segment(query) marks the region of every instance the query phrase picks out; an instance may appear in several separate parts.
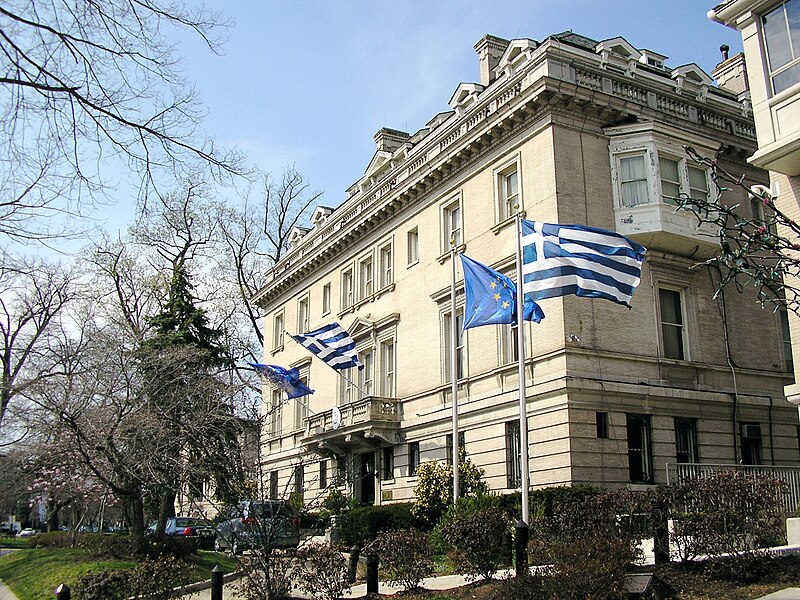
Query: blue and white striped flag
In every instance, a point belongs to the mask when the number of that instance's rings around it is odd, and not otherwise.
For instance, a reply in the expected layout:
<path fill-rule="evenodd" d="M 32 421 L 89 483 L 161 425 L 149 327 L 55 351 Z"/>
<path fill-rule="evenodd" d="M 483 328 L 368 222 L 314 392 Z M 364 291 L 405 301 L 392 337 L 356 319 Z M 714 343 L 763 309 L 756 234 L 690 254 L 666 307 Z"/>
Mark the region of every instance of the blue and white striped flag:
<path fill-rule="evenodd" d="M 317 356 L 332 368 L 336 370 L 341 370 L 356 367 L 364 370 L 364 366 L 357 357 L 355 349 L 355 343 L 351 336 L 336 321 L 318 329 L 306 333 L 290 336 L 296 341 Z"/>
<path fill-rule="evenodd" d="M 615 232 L 579 225 L 564 225 L 522 220 L 523 292 L 534 300 L 574 294 L 582 297 L 603 298 L 630 307 L 629 303 L 634 290 L 640 282 L 641 268 L 646 250 L 643 246 Z"/>

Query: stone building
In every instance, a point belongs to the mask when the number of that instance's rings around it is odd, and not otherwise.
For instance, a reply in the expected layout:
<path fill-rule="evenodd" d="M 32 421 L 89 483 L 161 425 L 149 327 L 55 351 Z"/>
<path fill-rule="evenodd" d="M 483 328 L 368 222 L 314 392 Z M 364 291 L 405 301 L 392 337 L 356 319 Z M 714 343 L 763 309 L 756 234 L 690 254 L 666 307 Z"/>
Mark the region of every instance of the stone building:
<path fill-rule="evenodd" d="M 738 91 L 752 102 L 759 149 L 748 159 L 751 164 L 769 171 L 769 190 L 778 208 L 793 220 L 800 221 L 800 4 L 796 1 L 764 0 L 727 0 L 708 12 L 710 18 L 741 31 L 743 40 L 744 56 L 735 56 L 719 66 L 717 70 L 744 73 L 737 78 L 741 83 Z M 793 340 L 800 340 L 800 316 L 790 311 L 788 316 Z M 800 404 L 800 386 L 794 383 L 786 387 L 785 394 L 793 404 Z M 794 357 L 794 380 L 800 383 L 800 345 L 795 344 L 793 349 Z M 787 282 L 799 289 L 800 284 L 795 277 Z M 793 236 L 793 232 L 783 231 L 784 235 Z"/>
<path fill-rule="evenodd" d="M 529 220 L 586 224 L 623 233 L 649 248 L 631 310 L 611 302 L 570 296 L 541 301 L 546 317 L 542 324 L 526 324 L 527 407 L 531 487 L 583 483 L 632 488 L 666 481 L 669 464 L 686 463 L 797 465 L 798 457 L 797 411 L 782 394 L 791 374 L 778 314 L 762 309 L 752 294 L 726 291 L 714 299 L 718 274 L 694 266 L 715 251 L 715 234 L 669 200 L 678 193 L 707 195 L 712 187 L 708 172 L 687 160 L 685 144 L 760 183 L 768 176 L 745 160 L 757 149 L 750 105 L 720 86 L 695 64 L 669 68 L 664 55 L 634 47 L 621 37 L 598 42 L 568 31 L 542 40 L 484 37 L 477 44 L 481 83 L 459 83 L 445 110 L 414 134 L 386 128 L 375 134 L 376 153 L 339 208 L 318 207 L 309 230 L 297 230 L 291 251 L 269 272 L 256 300 L 266 310 L 264 363 L 296 367 L 316 393 L 303 402 L 284 403 L 279 390 L 264 389 L 263 411 L 268 420 L 261 447 L 270 495 L 302 489 L 307 501 L 334 484 L 368 504 L 410 500 L 420 462 L 452 459 L 449 336 L 451 326 L 449 239 L 467 255 L 514 278 L 514 212 L 519 206 Z M 513 491 L 520 485 L 518 384 L 514 330 L 505 324 L 462 331 L 464 277 L 458 264 L 456 303 L 460 442 L 495 492 Z M 303 332 L 337 320 L 355 339 L 364 371 L 351 370 L 348 382 L 285 334 Z M 746 200 L 732 191 L 729 202 Z"/>

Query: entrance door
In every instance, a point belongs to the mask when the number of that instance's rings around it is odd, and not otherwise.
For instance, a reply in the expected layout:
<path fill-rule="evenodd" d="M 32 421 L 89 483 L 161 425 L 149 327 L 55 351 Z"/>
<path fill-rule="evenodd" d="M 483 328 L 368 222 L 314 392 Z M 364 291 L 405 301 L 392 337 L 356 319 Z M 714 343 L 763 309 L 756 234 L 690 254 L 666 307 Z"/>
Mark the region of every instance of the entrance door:
<path fill-rule="evenodd" d="M 359 499 L 362 503 L 371 505 L 375 503 L 375 472 L 375 452 L 370 452 L 365 454 L 360 455 L 359 459 L 360 489 L 360 494 Z"/>

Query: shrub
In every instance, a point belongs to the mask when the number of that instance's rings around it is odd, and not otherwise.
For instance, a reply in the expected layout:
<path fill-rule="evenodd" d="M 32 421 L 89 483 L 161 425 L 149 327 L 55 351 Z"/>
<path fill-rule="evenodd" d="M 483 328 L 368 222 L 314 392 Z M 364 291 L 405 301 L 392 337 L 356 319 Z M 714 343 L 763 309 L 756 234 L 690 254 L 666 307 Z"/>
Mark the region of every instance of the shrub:
<path fill-rule="evenodd" d="M 189 565 L 175 556 L 165 556 L 154 558 L 148 558 L 138 564 L 130 573 L 130 578 L 129 582 L 132 590 L 136 595 L 144 595 L 151 600 L 165 600 L 173 596 L 173 588 L 190 582 L 192 578 Z"/>
<path fill-rule="evenodd" d="M 674 491 L 673 515 L 676 536 L 684 546 L 682 552 L 686 555 L 706 554 L 713 558 L 726 557 L 729 578 L 747 581 L 756 577 L 768 547 L 784 542 L 784 518 L 781 501 L 785 491 L 785 484 L 765 474 L 752 473 L 741 470 L 730 470 L 715 473 L 703 479 L 696 479 L 676 487 Z"/>
<path fill-rule="evenodd" d="M 484 497 L 459 499 L 455 507 L 446 513 L 439 526 L 442 537 L 453 549 L 449 556 L 457 571 L 466 574 L 467 578 L 476 579 L 481 577 L 487 580 L 492 579 L 495 574 L 506 563 L 502 543 L 502 534 L 509 530 L 510 523 L 496 496 L 482 496 Z"/>
<path fill-rule="evenodd" d="M 541 513 L 543 515 L 549 517 L 553 516 L 559 506 L 571 502 L 580 502 L 587 498 L 604 493 L 603 489 L 595 486 L 584 484 L 578 484 L 570 486 L 555 486 L 533 490 L 529 492 L 529 504 L 531 512 Z"/>
<path fill-rule="evenodd" d="M 422 580 L 433 575 L 434 567 L 428 542 L 428 536 L 422 531 L 412 528 L 382 532 L 377 537 L 365 550 L 377 552 L 381 566 L 390 585 L 402 587 L 405 591 L 417 588 Z"/>
<path fill-rule="evenodd" d="M 416 522 L 409 503 L 398 503 L 394 504 L 358 507 L 351 510 L 343 515 L 340 522 L 342 543 L 349 547 L 353 545 L 361 545 L 373 539 L 381 532 L 412 527 Z"/>
<path fill-rule="evenodd" d="M 131 594 L 129 582 L 130 572 L 118 570 L 106 570 L 96 573 L 90 572 L 80 578 L 72 590 L 74 597 L 84 600 L 116 600 L 128 598 Z"/>
<path fill-rule="evenodd" d="M 256 550 L 249 554 L 240 558 L 239 566 L 242 577 L 234 587 L 237 593 L 250 600 L 278 600 L 288 598 L 291 587 L 292 555 L 284 554 L 268 549 Z"/>
<path fill-rule="evenodd" d="M 29 539 L 29 543 L 33 546 L 43 548 L 72 548 L 73 534 L 63 531 L 55 531 L 37 535 L 37 536 Z"/>
<path fill-rule="evenodd" d="M 335 600 L 342 597 L 345 592 L 350 593 L 347 575 L 347 563 L 343 555 L 329 544 L 311 544 L 298 550 L 292 570 L 292 577 L 306 593 L 323 600 Z"/>
<path fill-rule="evenodd" d="M 78 546 L 83 549 L 89 554 L 96 557 L 129 558 L 132 556 L 134 544 L 130 535 L 106 535 L 99 533 L 84 533 L 82 534 L 77 534 L 76 539 Z"/>
<path fill-rule="evenodd" d="M 453 476 L 452 466 L 436 461 L 420 464 L 417 473 L 417 484 L 414 490 L 415 500 L 412 510 L 414 515 L 422 525 L 428 529 L 435 527 L 448 507 L 452 504 Z M 459 448 L 459 497 L 475 496 L 488 494 L 488 484 L 481 480 L 485 472 L 470 461 L 463 448 Z"/>

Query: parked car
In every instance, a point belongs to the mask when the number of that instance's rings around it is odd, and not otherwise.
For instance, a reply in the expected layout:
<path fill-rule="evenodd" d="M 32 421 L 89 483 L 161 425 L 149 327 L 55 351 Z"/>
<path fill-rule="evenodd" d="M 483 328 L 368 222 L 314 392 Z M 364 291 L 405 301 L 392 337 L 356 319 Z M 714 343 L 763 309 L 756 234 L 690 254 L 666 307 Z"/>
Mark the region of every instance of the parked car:
<path fill-rule="evenodd" d="M 22 529 L 18 534 L 17 532 L 17 537 L 32 537 L 37 535 L 37 531 L 35 529 L 29 528 L 24 528 L 26 529 Z"/>
<path fill-rule="evenodd" d="M 170 536 L 178 536 L 195 541 L 200 548 L 210 549 L 214 546 L 214 542 L 217 534 L 214 526 L 203 519 L 188 517 L 179 516 L 166 519 L 165 535 Z M 156 532 L 157 522 L 154 521 L 147 527 L 146 534 L 152 535 Z"/>
<path fill-rule="evenodd" d="M 267 546 L 274 548 L 290 548 L 299 546 L 300 536 L 299 517 L 287 502 L 276 500 L 255 501 L 248 500 L 240 502 L 223 513 L 222 520 L 217 526 L 217 535 L 214 546 L 217 551 L 230 550 L 234 555 L 244 550 Z"/>

